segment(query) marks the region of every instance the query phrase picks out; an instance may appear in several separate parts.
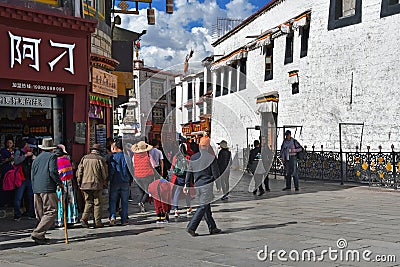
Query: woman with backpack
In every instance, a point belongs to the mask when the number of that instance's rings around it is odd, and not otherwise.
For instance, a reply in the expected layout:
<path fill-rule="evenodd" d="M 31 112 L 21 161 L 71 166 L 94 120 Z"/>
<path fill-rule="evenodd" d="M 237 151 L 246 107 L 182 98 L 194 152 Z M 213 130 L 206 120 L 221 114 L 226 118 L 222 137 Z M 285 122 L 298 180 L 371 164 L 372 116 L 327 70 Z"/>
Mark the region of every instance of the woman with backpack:
<path fill-rule="evenodd" d="M 180 197 L 183 192 L 181 189 L 185 184 L 186 173 L 188 166 L 190 158 L 187 151 L 187 145 L 183 142 L 179 147 L 179 151 L 174 157 L 172 161 L 172 166 L 171 168 L 172 172 L 171 183 L 175 185 L 175 190 L 173 196 L 173 200 L 174 216 L 179 218 L 178 204 Z M 185 194 L 186 204 L 188 208 L 187 213 L 189 216 L 192 210 L 190 202 L 191 198 L 190 194 Z"/>

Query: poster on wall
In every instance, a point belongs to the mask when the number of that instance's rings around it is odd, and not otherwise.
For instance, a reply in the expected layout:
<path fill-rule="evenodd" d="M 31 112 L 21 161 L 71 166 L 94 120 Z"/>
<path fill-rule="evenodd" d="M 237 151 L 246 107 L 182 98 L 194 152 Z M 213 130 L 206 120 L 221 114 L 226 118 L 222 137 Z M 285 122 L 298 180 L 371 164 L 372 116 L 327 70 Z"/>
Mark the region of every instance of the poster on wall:
<path fill-rule="evenodd" d="M 96 127 L 96 143 L 101 145 L 103 153 L 104 155 L 106 152 L 106 137 L 107 139 L 106 125 L 102 124 L 97 124 Z"/>

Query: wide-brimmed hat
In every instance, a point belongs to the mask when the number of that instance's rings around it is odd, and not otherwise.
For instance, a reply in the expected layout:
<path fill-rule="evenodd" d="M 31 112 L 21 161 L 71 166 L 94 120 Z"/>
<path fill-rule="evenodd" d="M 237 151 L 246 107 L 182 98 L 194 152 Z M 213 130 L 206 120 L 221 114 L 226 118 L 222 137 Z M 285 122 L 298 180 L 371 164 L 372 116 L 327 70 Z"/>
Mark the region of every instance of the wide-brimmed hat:
<path fill-rule="evenodd" d="M 62 144 L 58 144 L 57 147 L 61 149 L 64 154 L 68 154 L 64 145 Z"/>
<path fill-rule="evenodd" d="M 147 152 L 151 150 L 154 147 L 148 144 L 143 141 L 141 141 L 137 143 L 132 146 L 131 150 L 135 153 L 138 153 Z"/>
<path fill-rule="evenodd" d="M 39 148 L 43 150 L 51 150 L 56 148 L 56 146 L 54 146 L 53 139 L 51 138 L 43 138 L 42 140 L 42 144 L 37 146 L 39 147 Z"/>
<path fill-rule="evenodd" d="M 94 144 L 91 148 L 91 150 L 96 150 L 101 152 L 103 149 L 101 145 L 99 144 Z"/>
<path fill-rule="evenodd" d="M 227 141 L 223 140 L 218 143 L 217 144 L 222 148 L 228 148 Z"/>

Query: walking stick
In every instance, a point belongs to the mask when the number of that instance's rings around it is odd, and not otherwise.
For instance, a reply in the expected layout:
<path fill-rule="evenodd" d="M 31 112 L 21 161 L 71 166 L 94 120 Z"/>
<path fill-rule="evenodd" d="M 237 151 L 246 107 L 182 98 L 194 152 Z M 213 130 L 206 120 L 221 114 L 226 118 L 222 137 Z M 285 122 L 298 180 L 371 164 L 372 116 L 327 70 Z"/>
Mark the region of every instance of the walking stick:
<path fill-rule="evenodd" d="M 67 222 L 67 210 L 66 206 L 67 202 L 67 195 L 68 194 L 64 193 L 64 188 L 62 188 L 63 192 L 63 199 L 62 197 L 63 207 L 64 223 L 64 230 L 65 238 L 65 242 L 66 244 L 70 243 L 68 241 Z"/>

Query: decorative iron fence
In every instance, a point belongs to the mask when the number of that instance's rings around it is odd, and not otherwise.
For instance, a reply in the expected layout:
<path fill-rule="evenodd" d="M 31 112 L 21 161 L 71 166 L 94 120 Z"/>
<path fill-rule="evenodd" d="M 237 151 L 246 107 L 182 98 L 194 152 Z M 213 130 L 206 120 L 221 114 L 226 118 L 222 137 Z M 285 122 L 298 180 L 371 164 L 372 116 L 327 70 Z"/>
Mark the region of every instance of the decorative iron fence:
<path fill-rule="evenodd" d="M 324 151 L 322 145 L 320 151 L 315 151 L 314 145 L 311 151 L 307 151 L 307 147 L 305 147 L 306 152 L 306 156 L 304 160 L 298 160 L 298 173 L 300 178 L 305 179 L 325 180 L 342 182 L 352 182 L 366 184 L 372 186 L 376 186 L 400 189 L 400 152 L 394 151 L 394 145 L 391 152 L 382 152 L 381 145 L 378 152 L 371 152 L 369 145 L 366 152 L 358 151 L 358 146 L 355 152 L 343 152 L 341 159 L 340 152 L 330 151 Z M 277 151 L 277 156 L 269 173 L 274 174 L 284 175 L 284 166 L 279 156 L 281 151 Z"/>

